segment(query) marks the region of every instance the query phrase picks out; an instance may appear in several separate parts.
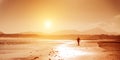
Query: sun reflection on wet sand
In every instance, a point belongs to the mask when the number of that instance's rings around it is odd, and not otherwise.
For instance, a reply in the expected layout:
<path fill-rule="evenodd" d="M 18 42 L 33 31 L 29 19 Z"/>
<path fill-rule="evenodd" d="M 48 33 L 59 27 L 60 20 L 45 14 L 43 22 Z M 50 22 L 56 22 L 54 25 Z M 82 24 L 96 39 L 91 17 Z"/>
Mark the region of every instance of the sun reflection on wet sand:
<path fill-rule="evenodd" d="M 55 48 L 54 50 L 53 48 L 49 55 L 51 57 L 48 59 L 52 60 L 50 59 L 55 60 L 61 60 L 68 59 L 76 57 L 85 56 L 94 55 L 95 53 L 91 51 L 86 51 L 87 48 L 83 48 L 79 46 L 70 46 L 73 45 L 73 42 L 68 42 L 70 43 L 67 43 L 60 45 L 56 47 Z"/>
<path fill-rule="evenodd" d="M 62 44 L 53 48 L 51 52 L 50 50 L 49 57 L 49 59 L 52 60 L 71 60 L 84 59 L 88 59 L 89 56 L 90 60 L 92 58 L 97 58 L 92 56 L 96 56 L 100 54 L 102 54 L 100 53 L 104 50 L 100 48 L 99 48 L 97 44 L 98 43 L 88 43 L 84 41 L 83 40 L 80 44 L 82 45 L 78 46 L 77 46 L 75 41 L 70 41 L 68 42 L 64 42 L 64 44 Z"/>
<path fill-rule="evenodd" d="M 61 45 L 59 46 L 54 50 L 58 51 L 58 55 L 63 58 L 69 58 L 79 56 L 84 56 L 82 55 L 86 56 L 84 55 L 90 55 L 95 54 L 93 52 L 85 51 L 79 48 L 80 49 L 75 49 L 78 47 L 74 48 L 64 45 Z"/>

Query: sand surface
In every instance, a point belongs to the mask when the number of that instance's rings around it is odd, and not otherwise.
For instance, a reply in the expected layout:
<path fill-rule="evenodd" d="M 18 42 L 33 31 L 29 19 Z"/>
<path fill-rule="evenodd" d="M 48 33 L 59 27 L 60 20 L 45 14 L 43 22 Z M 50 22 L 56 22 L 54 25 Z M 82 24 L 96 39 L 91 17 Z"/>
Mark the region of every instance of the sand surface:
<path fill-rule="evenodd" d="M 8 39 L 4 38 L 1 38 L 0 41 L 0 60 L 120 60 L 120 57 L 119 50 L 109 51 L 98 46 L 97 41 L 93 41 L 83 40 L 81 41 L 80 46 L 78 46 L 76 45 L 76 41 L 72 40 L 48 40 L 50 39 L 46 40 L 42 39 L 24 38 L 6 38 Z"/>

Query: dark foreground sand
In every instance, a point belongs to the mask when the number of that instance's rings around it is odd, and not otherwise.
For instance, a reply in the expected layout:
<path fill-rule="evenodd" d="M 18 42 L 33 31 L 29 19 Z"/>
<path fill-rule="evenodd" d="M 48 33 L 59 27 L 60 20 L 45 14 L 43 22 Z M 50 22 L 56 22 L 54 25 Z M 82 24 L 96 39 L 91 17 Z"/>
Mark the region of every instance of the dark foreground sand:
<path fill-rule="evenodd" d="M 84 40 L 81 41 L 81 45 L 79 46 L 76 45 L 76 41 L 72 40 L 48 40 L 40 39 L 26 38 L 22 39 L 24 38 L 13 38 L 15 39 L 7 38 L 8 39 L 4 38 L 0 38 L 0 60 L 120 60 L 120 49 L 116 47 L 119 47 L 120 46 L 119 42 L 115 43 L 117 42 L 112 43 L 114 42 L 110 42 L 108 41 L 107 43 L 103 42 L 95 41 L 96 40 L 92 41 Z"/>

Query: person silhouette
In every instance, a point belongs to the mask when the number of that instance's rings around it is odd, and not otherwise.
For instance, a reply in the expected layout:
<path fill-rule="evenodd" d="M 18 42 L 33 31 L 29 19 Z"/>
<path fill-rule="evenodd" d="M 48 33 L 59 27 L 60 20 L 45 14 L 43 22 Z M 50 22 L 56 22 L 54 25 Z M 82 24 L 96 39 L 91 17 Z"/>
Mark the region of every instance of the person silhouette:
<path fill-rule="evenodd" d="M 77 45 L 80 46 L 80 37 L 78 37 L 77 40 Z"/>

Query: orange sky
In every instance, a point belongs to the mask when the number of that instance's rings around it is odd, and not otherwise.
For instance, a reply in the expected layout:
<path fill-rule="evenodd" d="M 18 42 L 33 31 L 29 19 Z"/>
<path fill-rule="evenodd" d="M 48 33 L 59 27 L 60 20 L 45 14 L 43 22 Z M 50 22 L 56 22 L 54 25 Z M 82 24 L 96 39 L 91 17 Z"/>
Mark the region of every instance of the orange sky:
<path fill-rule="evenodd" d="M 52 32 L 59 30 L 69 30 L 69 29 L 73 30 L 77 30 L 82 31 L 96 27 L 99 27 L 107 31 L 118 32 L 120 33 L 120 1 L 118 0 L 0 0 L 0 31 L 8 33 L 13 33 L 29 31 L 33 31 L 40 32 L 38 31 L 47 32 L 49 31 Z M 44 21 L 49 20 L 52 22 L 52 27 L 48 29 L 45 29 L 44 22 Z"/>

